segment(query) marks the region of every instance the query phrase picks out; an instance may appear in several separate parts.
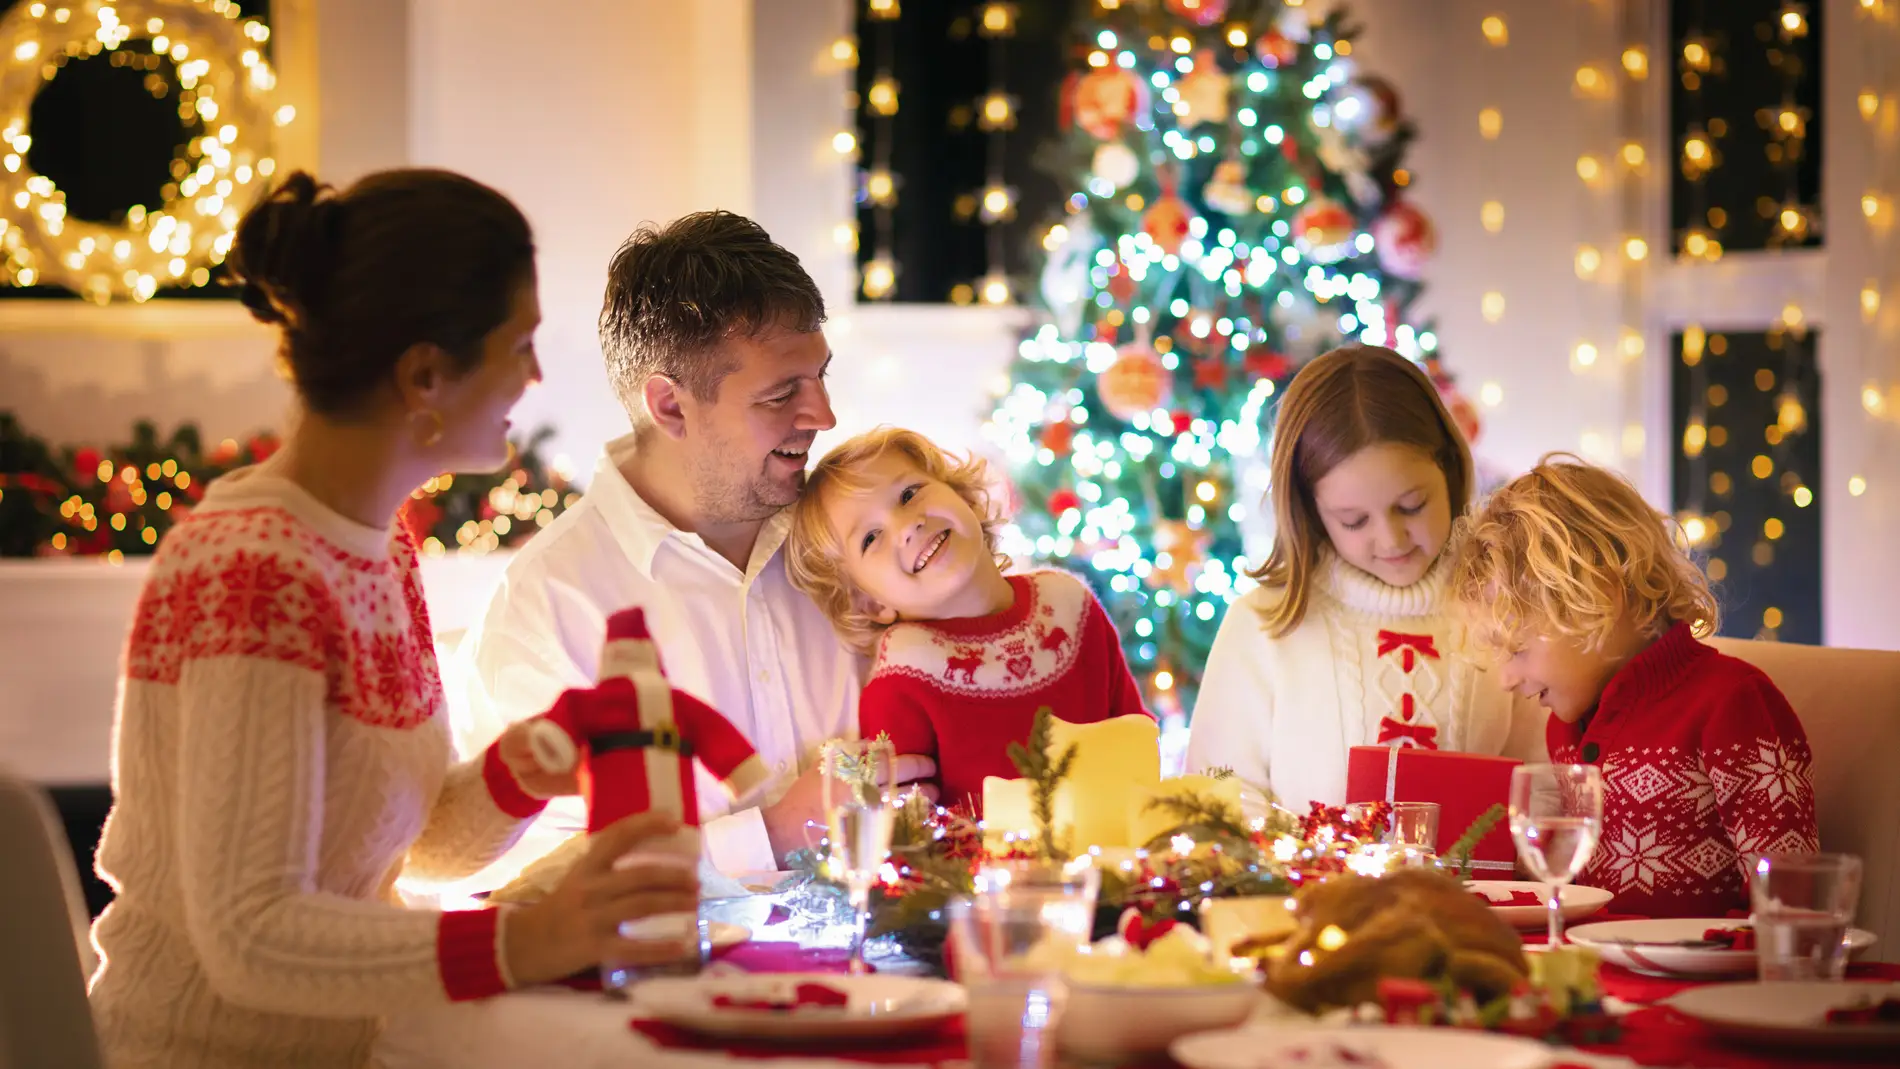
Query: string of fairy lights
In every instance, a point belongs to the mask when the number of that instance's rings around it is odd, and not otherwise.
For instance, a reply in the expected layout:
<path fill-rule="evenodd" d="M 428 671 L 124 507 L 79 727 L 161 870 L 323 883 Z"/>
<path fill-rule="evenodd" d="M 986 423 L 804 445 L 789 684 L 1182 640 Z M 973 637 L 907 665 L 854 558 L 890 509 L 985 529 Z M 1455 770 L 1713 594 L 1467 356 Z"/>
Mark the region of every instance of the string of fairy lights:
<path fill-rule="evenodd" d="M 1007 133 L 1017 126 L 1018 101 L 1005 91 L 1004 80 L 1007 41 L 1016 33 L 1017 6 L 1009 3 L 990 3 L 983 6 L 977 19 L 977 33 L 988 41 L 989 89 L 977 108 L 977 126 L 986 134 L 985 154 L 986 178 L 978 200 L 977 216 L 985 227 L 986 271 L 974 288 L 976 297 L 985 305 L 1003 305 L 1011 301 L 1011 289 L 1005 269 L 1004 224 L 1016 218 L 1017 190 L 1005 183 L 1004 165 Z M 968 289 L 960 284 L 952 293 L 953 303 L 968 303 Z"/>
<path fill-rule="evenodd" d="M 1893 243 L 1894 209 L 1892 192 L 1900 182 L 1900 77 L 1896 76 L 1896 51 L 1900 51 L 1900 4 L 1893 0 L 1860 0 L 1855 9 L 1855 37 L 1860 49 L 1858 66 L 1866 81 L 1855 94 L 1855 111 L 1861 125 L 1857 132 L 1870 139 L 1872 172 L 1859 206 L 1869 245 L 1867 261 L 1882 273 L 1865 278 L 1858 292 L 1861 403 L 1871 423 L 1847 483 L 1848 494 L 1858 498 L 1868 491 L 1864 466 L 1880 452 L 1882 439 L 1890 439 L 1892 423 L 1900 414 L 1900 374 L 1893 366 L 1896 335 L 1900 335 L 1900 302 L 1882 296 L 1894 292 L 1900 272 Z"/>
<path fill-rule="evenodd" d="M 870 207 L 872 255 L 860 268 L 860 291 L 865 298 L 875 301 L 888 300 L 896 290 L 897 268 L 892 250 L 894 214 L 898 199 L 899 180 L 892 170 L 893 125 L 899 109 L 900 86 L 893 74 L 895 21 L 902 15 L 898 0 L 867 0 L 866 17 L 872 28 L 872 50 L 873 78 L 861 102 L 854 101 L 854 110 L 867 115 L 871 157 L 868 166 L 861 166 L 858 177 L 858 200 Z M 834 45 L 834 55 L 849 62 L 861 62 L 858 44 L 845 37 Z M 838 144 L 841 152 L 861 155 L 863 149 L 850 132 L 839 134 Z"/>

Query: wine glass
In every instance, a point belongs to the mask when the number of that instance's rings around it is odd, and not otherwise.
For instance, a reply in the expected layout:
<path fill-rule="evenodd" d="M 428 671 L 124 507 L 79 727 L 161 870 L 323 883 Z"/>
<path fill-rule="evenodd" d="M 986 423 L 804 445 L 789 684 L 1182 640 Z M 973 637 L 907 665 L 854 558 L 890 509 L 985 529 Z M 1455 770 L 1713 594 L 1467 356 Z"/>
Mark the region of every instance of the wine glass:
<path fill-rule="evenodd" d="M 1547 889 L 1548 942 L 1553 948 L 1563 943 L 1563 918 L 1560 890 L 1582 872 L 1595 849 L 1602 829 L 1603 785 L 1600 771 L 1596 766 L 1575 764 L 1520 765 L 1512 771 L 1508 808 L 1510 828 L 1521 861 Z"/>
<path fill-rule="evenodd" d="M 892 774 L 895 754 L 889 740 L 834 740 L 821 751 L 822 804 L 827 818 L 830 872 L 845 884 L 857 923 L 850 946 L 849 970 L 853 975 L 868 972 L 862 956 L 869 921 L 870 893 L 888 856 L 896 814 Z"/>

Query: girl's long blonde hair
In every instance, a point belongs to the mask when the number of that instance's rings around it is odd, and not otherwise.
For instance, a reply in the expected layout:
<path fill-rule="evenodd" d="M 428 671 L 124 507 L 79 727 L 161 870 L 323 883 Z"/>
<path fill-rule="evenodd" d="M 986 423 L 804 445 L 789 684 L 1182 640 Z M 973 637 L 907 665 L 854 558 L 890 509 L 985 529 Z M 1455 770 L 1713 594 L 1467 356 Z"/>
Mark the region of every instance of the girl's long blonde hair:
<path fill-rule="evenodd" d="M 1313 488 L 1331 470 L 1362 449 L 1385 442 L 1413 447 L 1430 457 L 1444 473 L 1454 518 L 1468 510 L 1475 478 L 1471 452 L 1430 378 L 1414 363 L 1388 348 L 1351 344 L 1313 359 L 1296 374 L 1278 408 L 1270 460 L 1269 496 L 1275 519 L 1274 541 L 1268 560 L 1250 576 L 1268 587 L 1282 590 L 1282 596 L 1262 611 L 1264 626 L 1273 637 L 1285 636 L 1303 621 L 1327 536 L 1314 501 Z"/>

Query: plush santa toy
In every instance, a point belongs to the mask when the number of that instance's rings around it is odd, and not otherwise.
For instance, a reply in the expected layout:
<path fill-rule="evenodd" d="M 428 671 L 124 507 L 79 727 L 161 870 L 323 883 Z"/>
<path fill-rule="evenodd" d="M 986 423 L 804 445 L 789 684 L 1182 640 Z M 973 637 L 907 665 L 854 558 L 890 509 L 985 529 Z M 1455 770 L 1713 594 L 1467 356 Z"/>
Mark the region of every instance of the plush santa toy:
<path fill-rule="evenodd" d="M 536 760 L 549 771 L 564 772 L 575 768 L 587 807 L 590 835 L 628 815 L 654 810 L 674 814 L 683 826 L 675 844 L 651 844 L 653 848 L 697 858 L 701 844 L 693 764 L 697 760 L 739 797 L 765 784 L 770 774 L 748 740 L 719 711 L 669 684 L 640 608 L 618 612 L 609 618 L 596 687 L 564 691 L 552 709 L 534 722 L 528 738 Z"/>

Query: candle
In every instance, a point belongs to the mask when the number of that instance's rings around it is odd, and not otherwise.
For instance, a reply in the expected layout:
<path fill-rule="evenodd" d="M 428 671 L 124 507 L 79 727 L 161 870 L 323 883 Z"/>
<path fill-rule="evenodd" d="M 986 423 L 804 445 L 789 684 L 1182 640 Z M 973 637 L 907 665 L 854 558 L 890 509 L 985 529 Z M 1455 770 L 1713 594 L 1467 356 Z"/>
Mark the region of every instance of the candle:
<path fill-rule="evenodd" d="M 1154 786 L 1137 788 L 1128 798 L 1129 844 L 1141 848 L 1182 821 L 1180 814 L 1171 807 L 1150 805 L 1156 799 L 1186 795 L 1223 802 L 1230 808 L 1235 819 L 1244 822 L 1242 810 L 1242 783 L 1236 778 L 1217 779 L 1201 775 L 1187 775 L 1162 781 Z"/>
<path fill-rule="evenodd" d="M 1154 787 L 1160 780 L 1158 723 L 1146 715 L 1129 715 L 1089 724 L 1073 724 L 1057 719 L 1051 725 L 1050 753 L 1058 757 L 1072 744 L 1077 750 L 1070 774 L 1058 788 L 1055 821 L 1059 841 L 1066 835 L 1072 851 L 1082 853 L 1092 846 L 1136 846 L 1131 837 L 1128 800 L 1133 792 Z"/>
<path fill-rule="evenodd" d="M 983 783 L 983 822 L 985 848 L 998 852 L 1003 848 L 1006 836 L 1013 835 L 1017 840 L 1034 836 L 1034 823 L 1030 781 L 986 776 Z"/>

